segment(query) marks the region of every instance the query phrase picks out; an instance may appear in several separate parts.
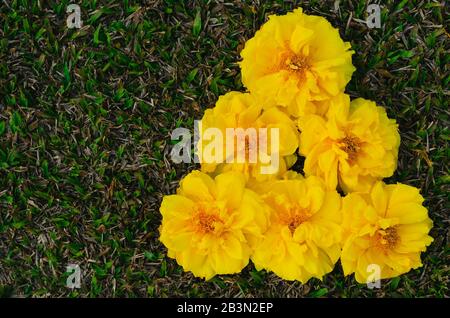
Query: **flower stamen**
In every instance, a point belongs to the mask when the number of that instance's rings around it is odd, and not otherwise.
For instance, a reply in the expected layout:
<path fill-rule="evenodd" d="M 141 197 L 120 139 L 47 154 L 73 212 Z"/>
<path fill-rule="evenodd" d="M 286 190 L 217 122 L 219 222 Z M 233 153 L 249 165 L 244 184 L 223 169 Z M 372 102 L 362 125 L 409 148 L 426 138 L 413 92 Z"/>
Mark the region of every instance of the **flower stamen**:
<path fill-rule="evenodd" d="M 210 233 L 215 231 L 217 223 L 221 223 L 222 221 L 217 215 L 205 212 L 202 208 L 194 217 L 194 223 L 196 226 L 197 231 L 204 234 Z"/>
<path fill-rule="evenodd" d="M 394 227 L 390 227 L 384 230 L 379 229 L 377 235 L 378 233 L 377 239 L 379 246 L 383 248 L 384 249 L 392 249 L 396 246 L 399 241 L 400 237 L 398 234 L 397 229 Z"/>
<path fill-rule="evenodd" d="M 311 217 L 311 215 L 308 210 L 296 206 L 288 209 L 288 215 L 284 218 L 283 223 L 288 226 L 289 229 L 292 235 L 293 235 L 295 231 L 298 227 L 299 226 L 306 221 Z"/>
<path fill-rule="evenodd" d="M 341 147 L 340 147 L 343 151 L 347 153 L 349 163 L 352 164 L 356 161 L 357 157 L 362 145 L 362 143 L 359 139 L 359 138 L 351 136 L 346 136 L 338 141 L 341 145 Z"/>
<path fill-rule="evenodd" d="M 310 66 L 307 58 L 308 57 L 295 55 L 291 58 L 286 59 L 286 64 L 289 70 L 299 73 L 303 73 L 307 70 L 309 70 Z"/>

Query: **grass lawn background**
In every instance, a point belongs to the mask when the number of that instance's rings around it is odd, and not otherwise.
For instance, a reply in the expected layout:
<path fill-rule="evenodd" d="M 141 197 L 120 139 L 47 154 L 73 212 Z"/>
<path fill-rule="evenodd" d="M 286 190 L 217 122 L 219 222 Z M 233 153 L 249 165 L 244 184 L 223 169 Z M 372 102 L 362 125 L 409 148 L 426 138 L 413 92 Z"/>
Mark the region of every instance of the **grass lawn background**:
<path fill-rule="evenodd" d="M 448 12 L 443 1 L 382 1 L 382 29 L 370 29 L 355 19 L 366 19 L 366 1 L 340 1 L 339 11 L 334 11 L 334 1 L 87 1 L 72 1 L 81 5 L 84 27 L 79 30 L 66 28 L 68 1 L 17 0 L 0 2 L 0 296 L 58 296 L 84 297 L 165 296 L 312 297 L 403 297 L 449 297 L 449 260 L 448 249 L 449 199 L 449 54 Z M 356 70 L 346 90 L 351 96 L 371 99 L 386 107 L 389 117 L 397 119 L 402 139 L 397 172 L 387 182 L 402 182 L 420 188 L 434 224 L 431 234 L 435 240 L 422 257 L 424 266 L 398 278 L 382 281 L 382 288 L 372 290 L 356 283 L 353 277 L 343 277 L 340 264 L 322 281 L 313 278 L 306 284 L 285 281 L 266 271 L 257 272 L 251 264 L 238 275 L 218 276 L 207 282 L 185 273 L 175 261 L 166 257 L 166 250 L 158 240 L 159 206 L 163 195 L 174 193 L 180 179 L 197 166 L 170 162 L 171 131 L 179 126 L 193 128 L 193 119 L 201 119 L 205 109 L 213 106 L 218 96 L 232 90 L 243 90 L 237 63 L 243 45 L 272 13 L 283 14 L 301 5 L 307 13 L 326 17 L 356 52 L 352 58 Z M 66 265 L 78 262 L 82 270 L 82 289 L 66 289 Z"/>

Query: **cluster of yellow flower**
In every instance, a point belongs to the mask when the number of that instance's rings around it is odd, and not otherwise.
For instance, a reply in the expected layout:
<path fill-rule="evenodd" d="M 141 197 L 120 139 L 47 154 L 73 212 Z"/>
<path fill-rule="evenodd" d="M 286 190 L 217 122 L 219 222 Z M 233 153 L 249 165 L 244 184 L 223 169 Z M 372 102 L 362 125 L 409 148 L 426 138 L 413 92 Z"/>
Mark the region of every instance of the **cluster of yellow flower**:
<path fill-rule="evenodd" d="M 312 277 L 321 278 L 332 270 L 340 257 L 345 276 L 354 273 L 358 282 L 365 283 L 371 273 L 368 269 L 372 263 L 379 266 L 381 278 L 390 278 L 421 266 L 420 254 L 433 240 L 428 234 L 432 224 L 418 189 L 404 184 L 385 185 L 381 180 L 395 172 L 400 138 L 395 120 L 388 118 L 385 109 L 368 100 L 359 98 L 352 101 L 343 91 L 354 70 L 351 60 L 350 44 L 341 39 L 337 30 L 324 18 L 304 14 L 300 8 L 283 16 L 272 16 L 245 46 L 241 53 L 242 81 L 250 93 L 232 92 L 220 97 L 215 107 L 206 111 L 202 122 L 207 127 L 227 128 L 274 127 L 280 130 L 279 154 L 282 159 L 278 173 L 269 177 L 259 172 L 259 162 L 202 164 L 201 171 L 193 171 L 182 180 L 176 195 L 164 196 L 161 207 L 162 221 L 159 240 L 168 248 L 168 255 L 196 276 L 208 279 L 217 274 L 239 273 L 252 260 L 257 269 L 267 269 L 285 279 L 305 282 Z M 297 150 L 305 159 L 303 176 L 289 169 L 297 159 Z M 342 198 L 337 189 L 345 193 Z"/>

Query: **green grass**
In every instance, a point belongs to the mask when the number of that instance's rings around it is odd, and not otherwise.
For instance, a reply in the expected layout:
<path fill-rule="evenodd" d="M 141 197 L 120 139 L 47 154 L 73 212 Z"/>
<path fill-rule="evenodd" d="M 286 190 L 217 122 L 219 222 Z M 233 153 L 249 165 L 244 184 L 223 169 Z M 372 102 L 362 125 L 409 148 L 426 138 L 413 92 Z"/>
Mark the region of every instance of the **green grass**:
<path fill-rule="evenodd" d="M 243 90 L 237 63 L 242 46 L 271 14 L 286 12 L 297 6 L 300 1 L 259 1 L 247 4 L 213 1 L 80 1 L 84 28 L 71 31 L 65 27 L 67 1 L 14 0 L 0 3 L 0 295 L 93 297 L 102 296 L 213 296 L 406 297 L 448 297 L 449 271 L 448 225 L 449 221 L 449 80 L 449 34 L 443 27 L 450 24 L 442 2 L 385 0 L 382 10 L 382 29 L 370 29 L 351 18 L 365 19 L 366 1 L 341 1 L 339 13 L 334 13 L 333 1 L 301 1 L 306 12 L 326 17 L 357 52 L 352 60 L 357 69 L 346 91 L 352 96 L 369 98 L 386 107 L 389 115 L 398 121 L 402 139 L 398 169 L 389 182 L 403 182 L 420 188 L 435 225 L 431 233 L 435 240 L 422 257 L 424 266 L 398 278 L 383 281 L 381 289 L 372 290 L 343 275 L 339 265 L 321 281 L 314 279 L 306 284 L 285 281 L 266 271 L 258 272 L 250 265 L 239 275 L 219 276 L 207 282 L 195 278 L 166 256 L 166 249 L 158 242 L 159 206 L 163 195 L 173 193 L 181 177 L 194 168 L 194 164 L 173 164 L 169 157 L 171 147 L 170 132 L 178 126 L 193 127 L 193 119 L 200 119 L 204 110 L 214 104 L 220 94 L 233 90 Z M 72 291 L 65 287 L 65 269 L 68 263 L 79 263 L 83 271 L 82 289 Z"/>

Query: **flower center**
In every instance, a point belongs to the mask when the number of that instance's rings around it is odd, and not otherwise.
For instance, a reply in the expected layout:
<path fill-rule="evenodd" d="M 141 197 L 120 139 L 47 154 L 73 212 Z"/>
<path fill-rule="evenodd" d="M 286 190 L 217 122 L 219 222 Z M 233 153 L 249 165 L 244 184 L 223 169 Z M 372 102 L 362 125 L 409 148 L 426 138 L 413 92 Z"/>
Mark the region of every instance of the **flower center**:
<path fill-rule="evenodd" d="M 196 227 L 197 230 L 201 233 L 205 234 L 213 232 L 216 229 L 217 223 L 222 223 L 222 221 L 217 215 L 210 213 L 205 212 L 204 209 L 200 209 L 200 210 L 194 217 L 194 223 Z"/>
<path fill-rule="evenodd" d="M 296 206 L 288 209 L 288 211 L 287 215 L 283 219 L 283 223 L 288 226 L 289 229 L 292 235 L 293 235 L 296 229 L 304 222 L 308 220 L 311 216 L 310 212 L 307 210 Z"/>
<path fill-rule="evenodd" d="M 342 145 L 340 147 L 343 151 L 347 153 L 348 157 L 348 160 L 350 164 L 354 163 L 356 160 L 358 153 L 360 150 L 362 143 L 359 139 L 359 138 L 351 136 L 347 136 L 337 141 Z"/>
<path fill-rule="evenodd" d="M 378 245 L 384 249 L 392 249 L 396 246 L 399 241 L 400 237 L 399 236 L 396 228 L 394 227 L 389 227 L 388 229 L 382 230 L 383 229 L 378 230 L 377 235 L 377 239 Z"/>
<path fill-rule="evenodd" d="M 291 55 L 285 59 L 285 65 L 282 65 L 281 69 L 285 69 L 294 74 L 298 77 L 299 81 L 299 83 L 303 83 L 306 77 L 306 72 L 311 68 L 309 60 L 306 56 L 300 55 Z"/>
<path fill-rule="evenodd" d="M 305 71 L 310 69 L 310 64 L 309 66 L 308 58 L 304 56 L 294 55 L 295 56 L 286 59 L 286 65 L 288 69 L 289 70 L 298 73 L 302 73 L 303 75 Z"/>

